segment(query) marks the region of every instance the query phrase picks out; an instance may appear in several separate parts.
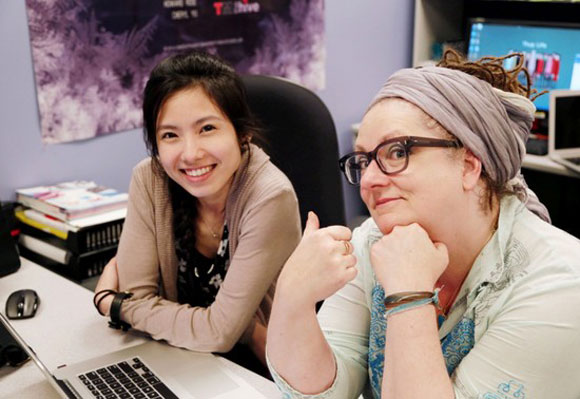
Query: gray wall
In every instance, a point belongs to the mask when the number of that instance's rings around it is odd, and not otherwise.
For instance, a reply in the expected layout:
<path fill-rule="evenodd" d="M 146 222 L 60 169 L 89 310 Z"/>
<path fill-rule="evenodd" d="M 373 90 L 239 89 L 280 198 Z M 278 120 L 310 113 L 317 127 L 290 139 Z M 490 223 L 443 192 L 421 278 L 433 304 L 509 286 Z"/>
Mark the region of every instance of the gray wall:
<path fill-rule="evenodd" d="M 14 200 L 14 192 L 16 188 L 75 179 L 88 179 L 125 191 L 128 187 L 132 167 L 146 155 L 140 129 L 118 133 L 87 141 L 65 144 L 43 145 L 40 140 L 40 130 L 25 9 L 24 0 L 0 0 L 0 199 L 4 201 Z M 327 54 L 326 71 L 327 75 L 326 88 L 318 93 L 330 110 L 336 123 L 341 155 L 352 149 L 351 125 L 359 121 L 368 103 L 388 75 L 400 68 L 411 64 L 413 13 L 413 0 L 326 0 L 326 48 Z M 347 221 L 365 212 L 356 190 L 344 183 Z"/>

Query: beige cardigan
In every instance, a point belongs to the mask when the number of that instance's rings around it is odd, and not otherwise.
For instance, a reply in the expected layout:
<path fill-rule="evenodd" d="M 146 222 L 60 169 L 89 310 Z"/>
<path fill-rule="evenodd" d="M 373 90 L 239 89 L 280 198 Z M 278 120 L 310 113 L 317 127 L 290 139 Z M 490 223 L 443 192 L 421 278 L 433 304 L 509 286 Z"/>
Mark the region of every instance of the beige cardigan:
<path fill-rule="evenodd" d="M 120 290 L 134 292 L 133 298 L 124 301 L 120 317 L 136 329 L 150 334 L 154 339 L 165 340 L 172 345 L 203 352 L 227 352 L 239 341 L 245 344 L 251 336 L 257 319 L 266 326 L 270 313 L 276 279 L 283 265 L 300 240 L 301 230 L 297 198 L 290 182 L 284 174 L 269 161 L 269 157 L 259 148 L 253 145 L 243 155 L 240 167 L 236 173 L 227 202 L 225 216 L 229 231 L 230 266 L 213 305 L 206 308 L 177 303 L 177 262 L 172 225 L 172 207 L 168 195 L 167 180 L 154 173 L 151 158 L 142 161 L 134 168 L 129 191 L 129 205 L 117 256 Z"/>

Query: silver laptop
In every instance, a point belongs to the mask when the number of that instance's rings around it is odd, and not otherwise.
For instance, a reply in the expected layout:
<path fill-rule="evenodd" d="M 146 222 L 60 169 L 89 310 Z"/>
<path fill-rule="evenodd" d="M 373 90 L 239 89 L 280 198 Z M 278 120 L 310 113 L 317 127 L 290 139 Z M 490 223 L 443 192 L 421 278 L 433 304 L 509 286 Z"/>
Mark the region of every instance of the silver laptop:
<path fill-rule="evenodd" d="M 32 349 L 15 330 L 4 315 L 0 312 L 0 320 L 7 330 L 29 355 L 51 384 L 63 398 L 190 398 L 217 399 L 242 398 L 255 399 L 266 398 L 242 378 L 238 376 L 225 365 L 223 360 L 213 355 L 189 351 L 152 340 L 148 342 L 75 364 L 62 367 L 52 371 L 45 366 Z"/>
<path fill-rule="evenodd" d="M 548 144 L 548 156 L 556 162 L 574 171 L 580 173 L 580 90 L 552 90 L 550 93 Z"/>

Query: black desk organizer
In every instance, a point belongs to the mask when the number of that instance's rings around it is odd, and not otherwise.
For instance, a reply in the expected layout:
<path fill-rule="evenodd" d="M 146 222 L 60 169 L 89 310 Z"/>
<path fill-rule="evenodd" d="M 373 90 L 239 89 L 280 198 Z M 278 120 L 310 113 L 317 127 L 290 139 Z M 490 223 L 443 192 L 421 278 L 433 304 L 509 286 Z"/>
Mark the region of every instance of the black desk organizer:
<path fill-rule="evenodd" d="M 124 219 L 113 221 L 84 228 L 76 232 L 69 232 L 66 241 L 56 236 L 20 222 L 18 224 L 21 232 L 55 247 L 66 251 L 65 264 L 53 260 L 37 250 L 26 246 L 20 243 L 19 248 L 22 256 L 51 270 L 78 282 L 99 275 L 108 262 L 116 253 L 123 225 Z"/>

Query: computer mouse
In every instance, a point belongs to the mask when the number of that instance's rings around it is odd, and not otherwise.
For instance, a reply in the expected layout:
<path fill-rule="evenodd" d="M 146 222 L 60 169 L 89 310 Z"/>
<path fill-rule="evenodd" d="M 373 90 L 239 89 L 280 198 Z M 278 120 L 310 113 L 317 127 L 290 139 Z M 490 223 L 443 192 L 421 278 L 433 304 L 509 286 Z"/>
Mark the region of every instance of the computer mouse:
<path fill-rule="evenodd" d="M 23 289 L 14 292 L 9 296 L 6 302 L 6 316 L 10 319 L 24 319 L 33 317 L 37 311 L 40 301 L 37 293 L 31 289 Z"/>

